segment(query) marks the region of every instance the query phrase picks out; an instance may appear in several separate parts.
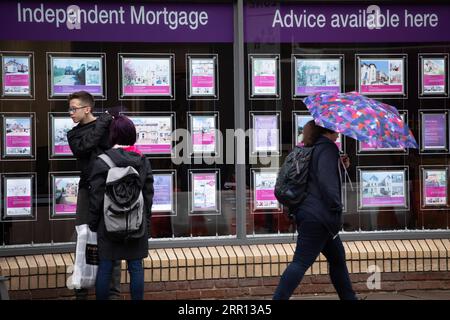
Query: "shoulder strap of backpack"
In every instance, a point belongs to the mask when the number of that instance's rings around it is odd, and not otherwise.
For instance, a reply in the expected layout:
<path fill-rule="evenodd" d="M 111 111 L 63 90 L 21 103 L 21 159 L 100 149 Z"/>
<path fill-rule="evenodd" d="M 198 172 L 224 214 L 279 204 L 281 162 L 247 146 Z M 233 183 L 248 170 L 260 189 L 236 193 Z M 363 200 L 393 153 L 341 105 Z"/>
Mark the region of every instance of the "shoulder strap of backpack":
<path fill-rule="evenodd" d="M 116 167 L 115 163 L 112 160 L 107 154 L 104 153 L 98 156 L 98 157 L 104 161 L 110 168 Z"/>

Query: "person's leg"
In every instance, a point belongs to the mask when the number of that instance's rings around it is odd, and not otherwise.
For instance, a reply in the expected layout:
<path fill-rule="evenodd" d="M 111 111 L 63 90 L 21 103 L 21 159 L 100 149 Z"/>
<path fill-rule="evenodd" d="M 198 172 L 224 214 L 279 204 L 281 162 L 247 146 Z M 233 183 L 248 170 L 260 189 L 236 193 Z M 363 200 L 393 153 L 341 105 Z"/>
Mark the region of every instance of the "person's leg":
<path fill-rule="evenodd" d="M 113 260 L 113 265 L 111 283 L 109 297 L 110 300 L 120 300 L 121 298 L 121 260 L 115 260 L 114 262 Z"/>
<path fill-rule="evenodd" d="M 127 260 L 128 269 L 130 276 L 130 291 L 132 300 L 143 300 L 144 296 L 144 272 L 142 264 L 142 259 L 137 259 L 135 260 Z"/>
<path fill-rule="evenodd" d="M 340 237 L 339 236 L 334 239 L 329 239 L 326 244 L 322 252 L 327 259 L 329 263 L 330 271 L 330 277 L 333 284 L 341 300 L 356 300 L 357 298 L 353 290 L 346 263 L 345 256 L 345 250 L 342 244 Z"/>
<path fill-rule="evenodd" d="M 279 285 L 277 287 L 273 297 L 274 300 L 285 300 L 289 299 L 293 292 L 300 283 L 305 273 L 308 269 L 315 261 L 317 257 L 323 248 L 327 239 L 328 233 L 326 229 L 318 222 L 302 221 L 298 229 L 298 235 L 296 248 L 294 254 L 293 261 L 288 266 L 281 276 Z"/>
<path fill-rule="evenodd" d="M 99 263 L 96 280 L 96 300 L 108 300 L 111 282 L 112 273 L 113 265 L 113 260 L 100 260 Z"/>

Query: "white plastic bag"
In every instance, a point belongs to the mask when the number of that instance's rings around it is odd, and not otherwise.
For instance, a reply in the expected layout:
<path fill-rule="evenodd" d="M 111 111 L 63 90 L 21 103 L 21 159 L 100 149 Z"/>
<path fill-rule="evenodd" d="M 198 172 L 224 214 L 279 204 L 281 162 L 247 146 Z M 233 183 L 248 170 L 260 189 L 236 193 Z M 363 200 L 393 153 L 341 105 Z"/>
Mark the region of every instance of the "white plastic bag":
<path fill-rule="evenodd" d="M 71 289 L 92 288 L 95 284 L 98 266 L 97 236 L 97 233 L 90 230 L 87 224 L 76 226 L 77 235 L 76 252 L 72 275 L 67 282 L 67 287 Z"/>

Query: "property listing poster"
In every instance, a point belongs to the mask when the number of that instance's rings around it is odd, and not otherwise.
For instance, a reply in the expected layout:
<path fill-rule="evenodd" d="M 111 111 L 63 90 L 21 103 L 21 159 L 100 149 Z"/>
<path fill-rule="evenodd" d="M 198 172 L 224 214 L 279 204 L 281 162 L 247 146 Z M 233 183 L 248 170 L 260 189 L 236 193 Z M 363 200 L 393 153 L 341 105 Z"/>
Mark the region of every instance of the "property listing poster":
<path fill-rule="evenodd" d="M 422 58 L 422 66 L 421 64 L 422 72 L 422 93 L 426 95 L 441 94 L 446 94 L 446 64 L 444 58 Z"/>
<path fill-rule="evenodd" d="M 360 85 L 359 92 L 366 95 L 380 94 L 384 94 L 388 95 L 393 94 L 403 94 L 405 90 L 404 79 L 404 66 L 403 59 L 359 59 L 360 78 L 359 81 Z"/>
<path fill-rule="evenodd" d="M 447 146 L 447 115 L 444 113 L 422 113 L 422 149 L 427 150 L 436 150 L 445 149 Z"/>
<path fill-rule="evenodd" d="M 295 144 L 298 146 L 303 146 L 303 129 L 307 122 L 314 119 L 312 118 L 314 117 L 307 115 L 303 115 L 295 114 L 295 126 L 296 130 L 295 135 Z M 343 152 L 343 136 L 340 132 L 336 141 L 337 142 L 335 142 L 340 152 Z"/>
<path fill-rule="evenodd" d="M 215 62 L 213 58 L 192 58 L 188 61 L 190 61 L 190 96 L 215 96 Z"/>
<path fill-rule="evenodd" d="M 277 172 L 253 171 L 254 177 L 254 210 L 269 209 L 279 209 L 280 205 L 276 198 L 274 194 L 274 190 L 277 177 Z"/>
<path fill-rule="evenodd" d="M 169 116 L 131 116 L 129 117 L 136 127 L 137 139 L 135 146 L 144 154 L 170 154 L 172 149 L 172 140 L 171 136 L 172 132 L 172 118 Z"/>
<path fill-rule="evenodd" d="M 279 152 L 279 134 L 278 115 L 253 115 L 253 152 Z"/>
<path fill-rule="evenodd" d="M 406 207 L 407 204 L 406 191 L 405 171 L 401 170 L 397 171 L 360 170 L 360 208 L 371 207 Z"/>
<path fill-rule="evenodd" d="M 335 93 L 341 91 L 341 66 L 340 59 L 305 59 L 295 58 L 295 96 L 304 96 L 314 94 L 320 92 L 328 92 Z"/>
<path fill-rule="evenodd" d="M 77 203 L 78 187 L 80 178 L 79 176 L 69 176 L 65 177 L 59 176 L 53 176 L 54 185 L 53 187 L 54 193 L 53 197 L 54 209 L 53 216 L 67 215 L 71 215 L 76 213 Z"/>
<path fill-rule="evenodd" d="M 216 116 L 191 116 L 191 129 L 192 151 L 195 153 L 216 153 Z"/>
<path fill-rule="evenodd" d="M 30 59 L 29 57 L 23 56 L 2 56 L 3 84 L 3 96 L 27 96 L 31 95 Z"/>
<path fill-rule="evenodd" d="M 447 170 L 423 169 L 423 201 L 425 206 L 443 206 L 447 205 Z"/>
<path fill-rule="evenodd" d="M 53 125 L 53 133 L 52 131 L 53 140 L 52 138 L 53 143 L 52 147 L 53 155 L 60 156 L 72 156 L 73 154 L 70 148 L 67 138 L 67 132 L 71 130 L 76 124 L 72 120 L 70 117 L 52 117 Z"/>
<path fill-rule="evenodd" d="M 166 174 L 153 174 L 154 180 L 154 194 L 153 199 L 152 212 L 157 213 L 161 213 L 165 212 L 170 214 L 170 213 L 174 212 L 173 203 L 173 175 L 170 173 Z"/>
<path fill-rule="evenodd" d="M 5 186 L 6 192 L 6 202 L 5 215 L 6 217 L 25 216 L 32 216 L 32 178 L 26 178 L 6 178 Z"/>
<path fill-rule="evenodd" d="M 99 95 L 103 95 L 103 82 L 102 57 L 52 57 L 51 61 L 52 65 L 52 70 L 51 74 L 52 78 L 52 95 L 56 96 L 61 95 L 66 95 L 74 92 L 83 90 L 97 96 Z"/>
<path fill-rule="evenodd" d="M 217 201 L 217 178 L 216 173 L 193 173 L 192 176 L 192 211 L 216 211 L 218 206 Z"/>
<path fill-rule="evenodd" d="M 5 156 L 30 156 L 32 147 L 32 136 L 31 132 L 32 128 L 32 121 L 31 117 L 4 117 L 5 137 Z"/>
<path fill-rule="evenodd" d="M 172 96 L 171 79 L 171 58 L 122 58 L 122 92 L 124 96 Z"/>
<path fill-rule="evenodd" d="M 277 95 L 277 58 L 256 58 L 254 57 L 251 59 L 252 63 L 252 77 L 251 75 L 252 83 L 252 95 Z"/>

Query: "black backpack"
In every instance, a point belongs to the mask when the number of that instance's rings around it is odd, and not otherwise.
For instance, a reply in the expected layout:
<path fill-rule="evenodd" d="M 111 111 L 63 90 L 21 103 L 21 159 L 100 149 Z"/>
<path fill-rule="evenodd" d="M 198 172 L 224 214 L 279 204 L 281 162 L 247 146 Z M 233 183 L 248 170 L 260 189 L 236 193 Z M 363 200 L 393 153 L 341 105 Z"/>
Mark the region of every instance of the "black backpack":
<path fill-rule="evenodd" d="M 310 159 L 311 161 L 312 153 L 315 147 L 300 147 L 296 146 L 286 158 L 279 171 L 274 191 L 275 196 L 280 203 L 290 209 L 294 208 L 300 205 L 307 195 L 307 187 Z"/>

